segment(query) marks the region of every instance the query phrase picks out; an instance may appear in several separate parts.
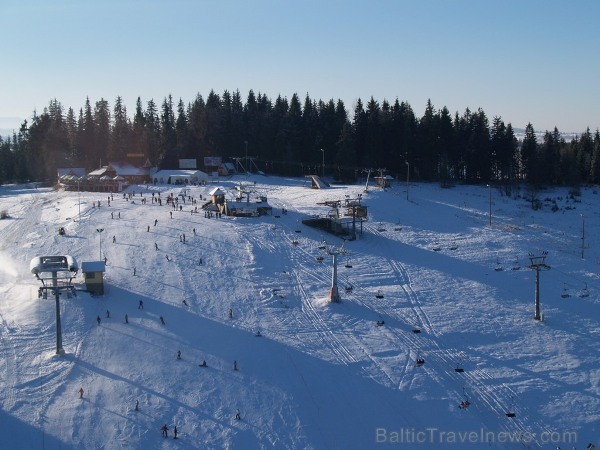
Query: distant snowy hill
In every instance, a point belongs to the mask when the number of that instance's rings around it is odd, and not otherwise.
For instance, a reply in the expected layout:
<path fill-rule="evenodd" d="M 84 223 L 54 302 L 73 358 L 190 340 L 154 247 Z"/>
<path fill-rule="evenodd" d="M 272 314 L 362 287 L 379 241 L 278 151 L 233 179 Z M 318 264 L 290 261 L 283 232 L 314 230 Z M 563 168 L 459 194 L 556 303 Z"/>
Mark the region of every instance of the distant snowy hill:
<path fill-rule="evenodd" d="M 563 139 L 567 142 L 569 142 L 576 138 L 582 134 L 582 132 L 561 132 L 559 129 L 559 133 Z M 525 129 L 521 128 L 513 128 L 514 134 L 517 139 L 522 140 L 525 136 Z M 543 142 L 544 135 L 545 135 L 547 131 L 553 132 L 553 128 L 552 130 L 542 130 L 544 131 L 537 130 L 535 131 L 536 137 L 539 143 Z"/>
<path fill-rule="evenodd" d="M 387 190 L 350 184 L 315 191 L 304 179 L 251 176 L 222 180 L 211 185 L 185 188 L 167 185 L 133 186 L 109 200 L 110 193 L 69 192 L 14 186 L 0 186 L 0 209 L 10 216 L 0 222 L 0 438 L 2 449 L 363 449 L 386 448 L 429 449 L 582 449 L 600 442 L 600 189 L 583 187 L 580 199 L 569 198 L 567 188 L 542 192 L 543 209 L 534 212 L 522 198 L 509 198 L 485 187 L 463 186 L 443 190 L 436 184 L 411 184 L 408 202 L 404 182 Z M 84 289 L 83 275 L 77 274 L 77 296 L 60 298 L 65 356 L 55 356 L 55 301 L 38 297 L 39 282 L 28 270 L 34 256 L 71 254 L 80 262 L 107 258 L 104 296 L 92 297 Z M 302 224 L 301 219 L 330 212 L 324 202 L 359 196 L 368 208 L 368 220 L 356 241 L 346 241 Z M 253 190 L 252 198 L 265 195 L 274 208 L 273 215 L 253 218 L 207 217 L 200 207 L 216 185 L 232 193 L 241 182 Z M 534 321 L 535 271 L 529 269 L 529 254 L 543 254 L 551 270 L 540 272 L 540 293 L 543 321 Z M 341 250 L 338 267 L 341 304 L 328 302 L 333 260 L 321 247 L 324 239 L 331 251 Z M 180 198 L 176 209 L 166 204 L 170 194 Z M 167 439 L 160 432 L 164 423 L 169 427 Z"/>

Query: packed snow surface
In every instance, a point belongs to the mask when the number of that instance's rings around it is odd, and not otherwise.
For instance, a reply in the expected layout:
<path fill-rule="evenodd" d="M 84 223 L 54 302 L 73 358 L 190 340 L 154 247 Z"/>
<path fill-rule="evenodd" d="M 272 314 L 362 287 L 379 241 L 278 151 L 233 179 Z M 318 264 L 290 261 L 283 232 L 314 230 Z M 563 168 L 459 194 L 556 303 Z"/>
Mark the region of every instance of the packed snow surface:
<path fill-rule="evenodd" d="M 540 192 L 543 209 L 534 211 L 521 193 L 505 196 L 500 189 L 465 185 L 444 189 L 435 184 L 397 184 L 386 190 L 361 184 L 312 189 L 306 180 L 252 175 L 219 180 L 205 186 L 139 185 L 115 194 L 108 206 L 109 193 L 69 192 L 26 185 L 0 187 L 0 210 L 9 214 L 0 224 L 0 440 L 2 449 L 331 449 L 420 448 L 577 449 L 600 441 L 600 198 L 595 187 L 581 188 L 581 196 L 571 197 L 567 188 Z M 72 255 L 80 263 L 107 258 L 104 296 L 90 296 L 80 271 L 74 279 L 78 295 L 59 298 L 65 356 L 56 355 L 55 299 L 38 297 L 39 281 L 28 271 L 31 258 L 46 255 Z M 320 203 L 361 196 L 369 215 L 355 241 L 347 241 L 301 223 L 302 218 L 327 215 L 330 208 Z M 216 185 L 231 192 L 241 183 L 251 190 L 250 201 L 262 194 L 274 208 L 271 215 L 247 218 L 207 217 L 201 207 Z M 535 272 L 528 255 L 543 256 L 550 269 L 539 271 L 542 320 L 534 320 Z M 337 256 L 340 303 L 329 302 L 334 252 Z M 177 210 L 165 203 L 170 193 L 179 199 Z M 169 427 L 168 438 L 160 436 L 163 423 Z"/>

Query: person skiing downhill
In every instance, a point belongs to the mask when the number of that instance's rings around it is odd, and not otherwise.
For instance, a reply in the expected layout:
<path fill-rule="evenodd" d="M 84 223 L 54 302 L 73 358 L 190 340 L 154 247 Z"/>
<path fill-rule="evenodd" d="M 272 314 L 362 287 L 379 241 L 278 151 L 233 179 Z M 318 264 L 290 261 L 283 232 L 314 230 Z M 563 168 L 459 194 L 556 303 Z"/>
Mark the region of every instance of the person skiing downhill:
<path fill-rule="evenodd" d="M 168 437 L 168 427 L 165 423 L 161 428 L 163 438 L 164 437 Z"/>
<path fill-rule="evenodd" d="M 81 389 L 77 392 L 79 392 L 79 397 L 80 399 L 83 398 L 84 391 L 83 388 L 79 388 Z"/>

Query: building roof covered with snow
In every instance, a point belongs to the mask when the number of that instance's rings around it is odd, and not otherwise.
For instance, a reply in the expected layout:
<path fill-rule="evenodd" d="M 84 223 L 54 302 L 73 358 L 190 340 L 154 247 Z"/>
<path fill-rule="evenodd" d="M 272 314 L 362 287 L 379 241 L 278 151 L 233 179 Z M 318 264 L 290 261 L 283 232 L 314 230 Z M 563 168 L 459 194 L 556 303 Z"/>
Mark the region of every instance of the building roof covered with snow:
<path fill-rule="evenodd" d="M 159 184 L 196 184 L 208 181 L 209 177 L 206 173 L 199 170 L 185 169 L 166 169 L 164 170 L 159 170 L 152 175 L 152 182 Z"/>

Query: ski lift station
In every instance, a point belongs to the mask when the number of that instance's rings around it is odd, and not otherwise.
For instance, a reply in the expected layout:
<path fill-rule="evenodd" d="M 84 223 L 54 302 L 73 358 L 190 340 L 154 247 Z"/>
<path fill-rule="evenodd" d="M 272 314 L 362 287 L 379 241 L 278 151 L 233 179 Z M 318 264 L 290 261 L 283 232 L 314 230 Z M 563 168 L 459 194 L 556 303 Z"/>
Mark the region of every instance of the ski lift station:
<path fill-rule="evenodd" d="M 221 187 L 216 187 L 209 192 L 210 200 L 202 206 L 203 210 L 218 212 L 228 216 L 241 217 L 256 217 L 272 213 L 272 207 L 268 204 L 266 196 L 259 195 L 251 202 L 251 193 L 255 193 L 249 187 L 240 185 L 236 187 L 235 193 L 230 192 Z"/>
<path fill-rule="evenodd" d="M 319 204 L 327 206 L 331 208 L 325 216 L 303 219 L 302 223 L 308 226 L 321 229 L 335 235 L 347 237 L 351 240 L 356 239 L 357 224 L 362 235 L 362 223 L 367 220 L 368 214 L 368 210 L 367 206 L 361 204 L 362 194 L 356 198 L 347 198 L 343 201 L 339 200 L 333 201 L 327 201 Z"/>
<path fill-rule="evenodd" d="M 105 262 L 101 260 L 99 261 L 87 261 L 81 263 L 81 269 L 84 276 L 87 291 L 92 295 L 103 295 L 104 293 L 103 275 L 105 271 Z"/>

